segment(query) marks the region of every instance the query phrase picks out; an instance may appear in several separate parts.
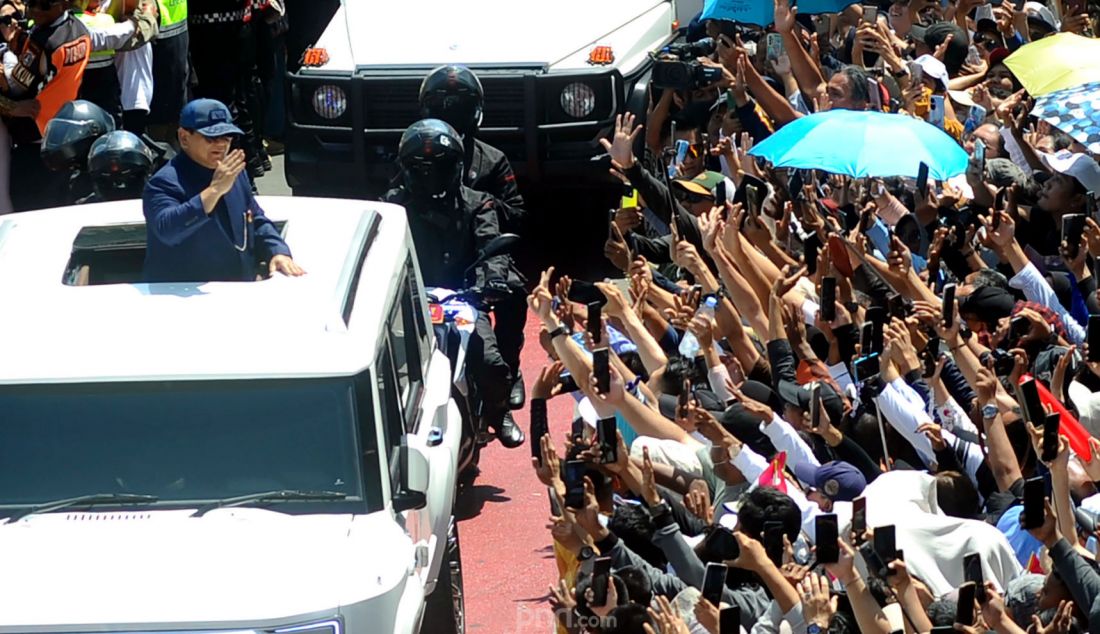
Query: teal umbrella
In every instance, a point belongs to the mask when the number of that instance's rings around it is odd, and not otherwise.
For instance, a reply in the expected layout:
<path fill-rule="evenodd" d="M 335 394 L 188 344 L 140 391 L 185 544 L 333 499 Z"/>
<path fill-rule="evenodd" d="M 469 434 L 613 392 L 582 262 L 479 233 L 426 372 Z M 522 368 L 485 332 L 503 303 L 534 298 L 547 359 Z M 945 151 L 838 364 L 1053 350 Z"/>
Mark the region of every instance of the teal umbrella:
<path fill-rule="evenodd" d="M 766 159 L 776 167 L 813 169 L 860 178 L 902 176 L 916 178 L 922 162 L 928 165 L 930 178 L 944 180 L 965 172 L 969 156 L 954 139 L 938 128 L 922 120 L 905 115 L 869 111 L 831 110 L 800 118 L 784 126 L 752 149 L 749 154 Z"/>

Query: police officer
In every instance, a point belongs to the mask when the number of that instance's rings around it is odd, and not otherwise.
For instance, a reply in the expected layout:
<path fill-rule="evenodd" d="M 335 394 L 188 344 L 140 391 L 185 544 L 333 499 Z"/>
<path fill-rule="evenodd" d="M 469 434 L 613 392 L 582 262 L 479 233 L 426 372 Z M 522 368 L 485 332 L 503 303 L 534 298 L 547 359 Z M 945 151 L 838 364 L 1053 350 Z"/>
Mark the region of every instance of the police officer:
<path fill-rule="evenodd" d="M 157 0 L 159 19 L 159 31 L 152 45 L 152 77 L 156 77 L 147 120 L 149 132 L 159 141 L 175 144 L 178 116 L 186 101 L 189 64 L 188 0 Z"/>
<path fill-rule="evenodd" d="M 464 154 L 460 135 L 444 121 L 426 119 L 410 125 L 401 138 L 398 155 L 403 185 L 385 194 L 385 201 L 403 205 L 407 209 L 422 276 L 426 285 L 456 289 L 466 287 L 465 270 L 477 257 L 479 249 L 500 233 L 500 202 L 492 196 L 463 185 Z M 487 313 L 481 312 L 468 356 L 470 372 L 483 398 L 483 417 L 505 447 L 514 448 L 523 444 L 524 434 L 516 424 L 508 407 L 509 391 L 513 381 L 512 369 L 502 356 Z M 475 285 L 484 290 L 491 303 L 511 294 L 513 288 L 522 284 L 509 256 L 501 255 L 486 260 L 475 272 Z"/>
<path fill-rule="evenodd" d="M 422 117 L 442 120 L 451 125 L 461 137 L 463 142 L 465 170 L 463 176 L 463 184 L 471 189 L 490 194 L 499 202 L 501 232 L 523 234 L 524 201 L 519 192 L 514 173 L 506 156 L 498 149 L 477 138 L 483 115 L 484 91 L 479 79 L 469 68 L 456 65 L 445 65 L 432 70 L 422 82 L 419 97 Z M 518 277 L 520 286 L 495 308 L 497 337 L 501 353 L 511 369 L 514 378 L 509 399 L 512 409 L 523 408 L 525 401 L 523 378 L 519 366 L 519 358 L 524 342 L 524 329 L 526 318 L 525 292 L 521 292 L 523 277 Z"/>

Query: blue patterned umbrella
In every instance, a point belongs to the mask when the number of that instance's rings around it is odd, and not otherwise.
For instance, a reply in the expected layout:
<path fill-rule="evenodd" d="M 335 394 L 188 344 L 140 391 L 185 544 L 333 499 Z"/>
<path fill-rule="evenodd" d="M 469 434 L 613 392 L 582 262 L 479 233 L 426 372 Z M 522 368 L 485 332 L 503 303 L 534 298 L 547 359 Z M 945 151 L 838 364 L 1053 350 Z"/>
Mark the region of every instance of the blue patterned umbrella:
<path fill-rule="evenodd" d="M 774 0 L 705 0 L 701 19 L 713 19 L 734 21 L 746 24 L 752 24 L 766 27 L 773 23 L 774 13 Z M 800 0 L 797 5 L 799 14 L 804 15 L 824 13 L 838 13 L 848 6 L 854 4 L 856 0 Z"/>
<path fill-rule="evenodd" d="M 1094 82 L 1049 93 L 1038 97 L 1031 114 L 1059 129 L 1087 147 L 1090 152 L 1100 155 L 1100 82 Z"/>

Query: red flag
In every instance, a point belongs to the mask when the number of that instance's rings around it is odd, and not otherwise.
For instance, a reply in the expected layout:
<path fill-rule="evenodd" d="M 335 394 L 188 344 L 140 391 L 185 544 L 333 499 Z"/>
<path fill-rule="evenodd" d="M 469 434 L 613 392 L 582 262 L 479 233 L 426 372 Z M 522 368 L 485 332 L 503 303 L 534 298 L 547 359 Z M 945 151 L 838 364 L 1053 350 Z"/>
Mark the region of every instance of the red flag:
<path fill-rule="evenodd" d="M 1043 404 L 1051 408 L 1051 411 L 1061 415 L 1059 431 L 1068 441 L 1072 450 L 1084 461 L 1092 461 L 1092 453 L 1088 441 L 1090 434 L 1080 423 L 1048 389 L 1041 381 L 1037 380 L 1035 382 L 1040 399 Z M 1034 377 L 1028 374 L 1021 376 L 1021 383 Z"/>
<path fill-rule="evenodd" d="M 758 481 L 759 486 L 769 486 L 777 489 L 784 493 L 787 493 L 787 486 L 784 474 L 786 456 L 786 452 L 779 452 L 772 460 L 768 468 L 763 472 Z"/>
<path fill-rule="evenodd" d="M 1032 553 L 1029 559 L 1026 567 L 1028 571 L 1032 573 L 1041 575 L 1045 574 L 1042 568 L 1039 558 L 1036 553 Z"/>

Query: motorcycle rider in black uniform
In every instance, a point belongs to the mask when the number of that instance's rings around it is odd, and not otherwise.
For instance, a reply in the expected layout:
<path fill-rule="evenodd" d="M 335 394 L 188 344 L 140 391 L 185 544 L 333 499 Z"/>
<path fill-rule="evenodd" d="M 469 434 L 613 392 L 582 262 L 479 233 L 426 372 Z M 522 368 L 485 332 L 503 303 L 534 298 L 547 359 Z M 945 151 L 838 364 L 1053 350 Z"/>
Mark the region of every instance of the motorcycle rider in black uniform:
<path fill-rule="evenodd" d="M 415 123 L 406 130 L 401 139 L 398 154 L 402 185 L 386 194 L 383 200 L 405 206 L 407 211 L 423 281 L 428 286 L 461 289 L 466 287 L 465 270 L 477 257 L 480 250 L 493 238 L 501 234 L 500 225 L 501 203 L 491 195 L 471 189 L 462 184 L 464 157 L 461 138 L 451 126 L 440 120 L 427 119 Z M 512 369 L 502 356 L 487 311 L 480 312 L 467 354 L 468 370 L 482 397 L 484 419 L 505 447 L 514 448 L 523 444 L 524 434 L 516 424 L 509 408 L 509 393 L 513 380 Z M 513 295 L 513 288 L 522 288 L 522 279 L 506 254 L 487 259 L 474 272 L 474 286 L 483 290 L 488 303 L 498 306 L 502 300 Z"/>
<path fill-rule="evenodd" d="M 422 117 L 439 119 L 451 125 L 463 140 L 464 164 L 463 184 L 468 188 L 489 194 L 498 200 L 501 232 L 523 235 L 524 203 L 517 186 L 515 175 L 504 152 L 476 138 L 483 116 L 484 92 L 480 81 L 471 70 L 463 66 L 445 65 L 432 70 L 422 82 L 419 97 Z M 520 276 L 512 294 L 495 307 L 497 339 L 500 351 L 511 370 L 513 381 L 508 403 L 513 410 L 523 408 L 525 401 L 525 389 L 519 363 L 523 345 L 527 307 L 525 301 L 524 278 Z"/>

